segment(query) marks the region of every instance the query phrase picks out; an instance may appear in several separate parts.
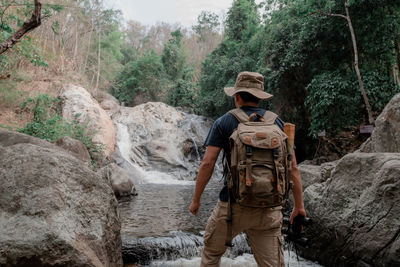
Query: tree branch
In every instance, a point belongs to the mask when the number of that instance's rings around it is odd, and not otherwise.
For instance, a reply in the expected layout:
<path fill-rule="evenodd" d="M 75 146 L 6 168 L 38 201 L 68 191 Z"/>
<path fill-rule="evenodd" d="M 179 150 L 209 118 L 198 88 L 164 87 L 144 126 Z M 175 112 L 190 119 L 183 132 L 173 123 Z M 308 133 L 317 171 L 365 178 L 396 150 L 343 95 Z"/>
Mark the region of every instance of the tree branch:
<path fill-rule="evenodd" d="M 347 20 L 348 19 L 347 16 L 341 14 L 337 14 L 329 13 L 327 15 L 335 17 L 339 17 L 343 18 Z"/>
<path fill-rule="evenodd" d="M 345 15 L 339 14 L 331 13 L 320 11 L 314 11 L 316 12 L 312 12 L 307 15 L 310 16 L 317 15 L 324 16 L 328 16 L 339 17 L 343 18 L 347 20 L 347 17 Z"/>
<path fill-rule="evenodd" d="M 37 27 L 41 25 L 41 4 L 38 0 L 34 0 L 35 7 L 31 17 L 30 20 L 24 22 L 21 28 L 19 29 L 11 36 L 5 41 L 0 43 L 0 54 L 2 54 L 12 47 L 17 43 L 20 42 L 21 38 L 27 33 L 31 31 Z"/>

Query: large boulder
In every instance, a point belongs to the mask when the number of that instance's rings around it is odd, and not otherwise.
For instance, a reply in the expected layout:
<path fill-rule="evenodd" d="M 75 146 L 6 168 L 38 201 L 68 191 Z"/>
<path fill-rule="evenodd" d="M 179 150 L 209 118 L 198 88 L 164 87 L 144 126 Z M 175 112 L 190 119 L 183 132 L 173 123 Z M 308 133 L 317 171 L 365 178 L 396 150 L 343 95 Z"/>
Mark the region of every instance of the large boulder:
<path fill-rule="evenodd" d="M 100 174 L 94 172 L 83 162 L 56 146 L 39 139 L 21 134 L 4 131 L 0 131 L 0 266 L 122 266 L 122 262 L 119 214 L 117 208 L 117 202 L 110 185 Z"/>
<path fill-rule="evenodd" d="M 105 110 L 102 109 L 98 103 L 84 88 L 72 85 L 68 85 L 60 96 L 63 100 L 63 111 L 62 109 L 63 118 L 70 121 L 77 119 L 81 122 L 88 123 L 88 126 L 94 134 L 93 141 L 100 143 L 105 145 L 105 155 L 109 156 L 114 150 L 116 139 L 116 132 L 110 117 Z"/>
<path fill-rule="evenodd" d="M 107 93 L 102 93 L 101 98 L 99 101 L 100 105 L 108 114 L 111 117 L 120 110 L 120 106 L 119 102 L 116 98 L 111 95 Z"/>
<path fill-rule="evenodd" d="M 370 138 L 361 146 L 360 151 L 361 152 L 373 153 L 378 152 L 391 152 L 400 153 L 400 94 L 396 94 L 392 99 L 387 105 L 383 111 L 380 115 L 376 120 L 375 124 L 376 126 Z"/>
<path fill-rule="evenodd" d="M 301 173 L 302 180 L 302 184 L 304 189 L 311 185 L 324 182 L 330 177 L 332 172 L 336 166 L 337 165 L 337 161 L 332 161 L 334 162 L 329 162 L 321 164 L 322 165 L 303 164 L 299 164 L 298 168 Z"/>
<path fill-rule="evenodd" d="M 80 141 L 72 138 L 68 136 L 63 136 L 56 141 L 56 145 L 62 148 L 79 159 L 86 162 L 91 162 L 91 158 L 89 153 L 85 145 Z"/>
<path fill-rule="evenodd" d="M 400 266 L 400 170 L 400 153 L 353 153 L 347 155 L 327 168 L 319 167 L 313 168 L 299 168 L 307 181 L 307 187 L 304 192 L 304 200 L 308 214 L 314 221 L 314 225 L 305 230 L 310 241 L 310 247 L 302 252 L 305 256 L 319 261 L 325 265 L 330 266 Z"/>
<path fill-rule="evenodd" d="M 102 168 L 100 171 L 105 178 L 109 180 L 112 186 L 114 193 L 117 197 L 123 197 L 132 195 L 136 195 L 136 190 L 133 181 L 130 177 L 128 173 L 124 169 L 120 167 L 115 163 L 112 163 Z"/>

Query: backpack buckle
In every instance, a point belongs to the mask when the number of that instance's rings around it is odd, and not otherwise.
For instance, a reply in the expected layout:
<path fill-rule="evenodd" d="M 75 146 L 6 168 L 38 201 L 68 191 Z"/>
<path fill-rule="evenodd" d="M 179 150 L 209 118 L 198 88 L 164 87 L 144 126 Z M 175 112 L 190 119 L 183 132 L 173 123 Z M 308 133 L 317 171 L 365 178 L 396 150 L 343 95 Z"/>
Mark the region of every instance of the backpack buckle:
<path fill-rule="evenodd" d="M 273 157 L 275 158 L 279 158 L 279 152 L 277 148 L 276 148 L 274 149 L 273 150 Z"/>
<path fill-rule="evenodd" d="M 252 147 L 248 146 L 246 146 L 246 156 L 251 157 L 253 153 L 252 152 Z"/>

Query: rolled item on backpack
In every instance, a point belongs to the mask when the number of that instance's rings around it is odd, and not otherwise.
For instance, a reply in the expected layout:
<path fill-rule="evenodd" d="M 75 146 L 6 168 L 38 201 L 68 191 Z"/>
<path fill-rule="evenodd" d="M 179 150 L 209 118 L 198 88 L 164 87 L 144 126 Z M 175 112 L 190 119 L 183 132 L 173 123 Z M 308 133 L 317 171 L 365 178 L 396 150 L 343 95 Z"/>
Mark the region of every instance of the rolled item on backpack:
<path fill-rule="evenodd" d="M 284 126 L 284 131 L 285 133 L 288 137 L 287 141 L 288 145 L 289 164 L 289 169 L 291 169 L 292 164 L 293 151 L 294 147 L 295 131 L 295 125 L 290 123 L 285 123 Z"/>

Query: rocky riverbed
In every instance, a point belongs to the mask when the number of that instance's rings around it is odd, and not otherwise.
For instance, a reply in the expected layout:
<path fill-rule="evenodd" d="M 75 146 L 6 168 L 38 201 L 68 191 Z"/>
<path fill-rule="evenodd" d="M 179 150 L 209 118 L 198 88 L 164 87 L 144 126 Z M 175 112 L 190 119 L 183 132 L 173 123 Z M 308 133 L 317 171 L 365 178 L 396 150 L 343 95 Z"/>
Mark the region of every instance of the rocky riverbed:
<path fill-rule="evenodd" d="M 145 260 L 140 262 L 157 266 L 192 266 L 198 264 L 198 258 L 201 247 L 201 230 L 212 207 L 220 186 L 218 178 L 214 177 L 208 192 L 209 196 L 204 207 L 204 216 L 198 219 L 188 214 L 187 208 L 194 185 L 193 181 L 202 155 L 201 147 L 212 121 L 208 119 L 188 114 L 161 103 L 148 103 L 132 108 L 121 107 L 113 97 L 107 96 L 99 103 L 82 88 L 68 85 L 62 93 L 64 101 L 63 114 L 67 120 L 79 113 L 82 119 L 92 121 L 92 127 L 97 128 L 96 140 L 104 140 L 111 163 L 96 171 L 91 169 L 88 163 L 87 154 L 78 152 L 80 145 L 71 140 L 60 141 L 57 146 L 33 137 L 6 131 L 0 131 L 0 266 L 26 265 L 43 266 L 55 265 L 78 266 L 122 266 L 122 250 L 126 261 L 130 261 L 137 250 Z M 305 230 L 311 244 L 309 249 L 300 251 L 302 255 L 328 266 L 400 266 L 400 205 L 400 95 L 396 95 L 376 121 L 376 127 L 371 137 L 358 152 L 347 155 L 338 161 L 324 164 L 320 166 L 302 165 L 301 170 L 304 182 L 304 197 L 308 215 L 314 219 L 314 225 Z M 239 250 L 229 252 L 222 262 L 228 266 L 253 266 L 247 241 L 239 238 Z M 118 208 L 116 197 L 129 196 L 128 200 L 120 203 Z M 315 263 L 303 261 L 303 267 Z M 168 253 L 161 253 L 165 246 Z M 188 252 L 182 251 L 181 244 Z"/>

